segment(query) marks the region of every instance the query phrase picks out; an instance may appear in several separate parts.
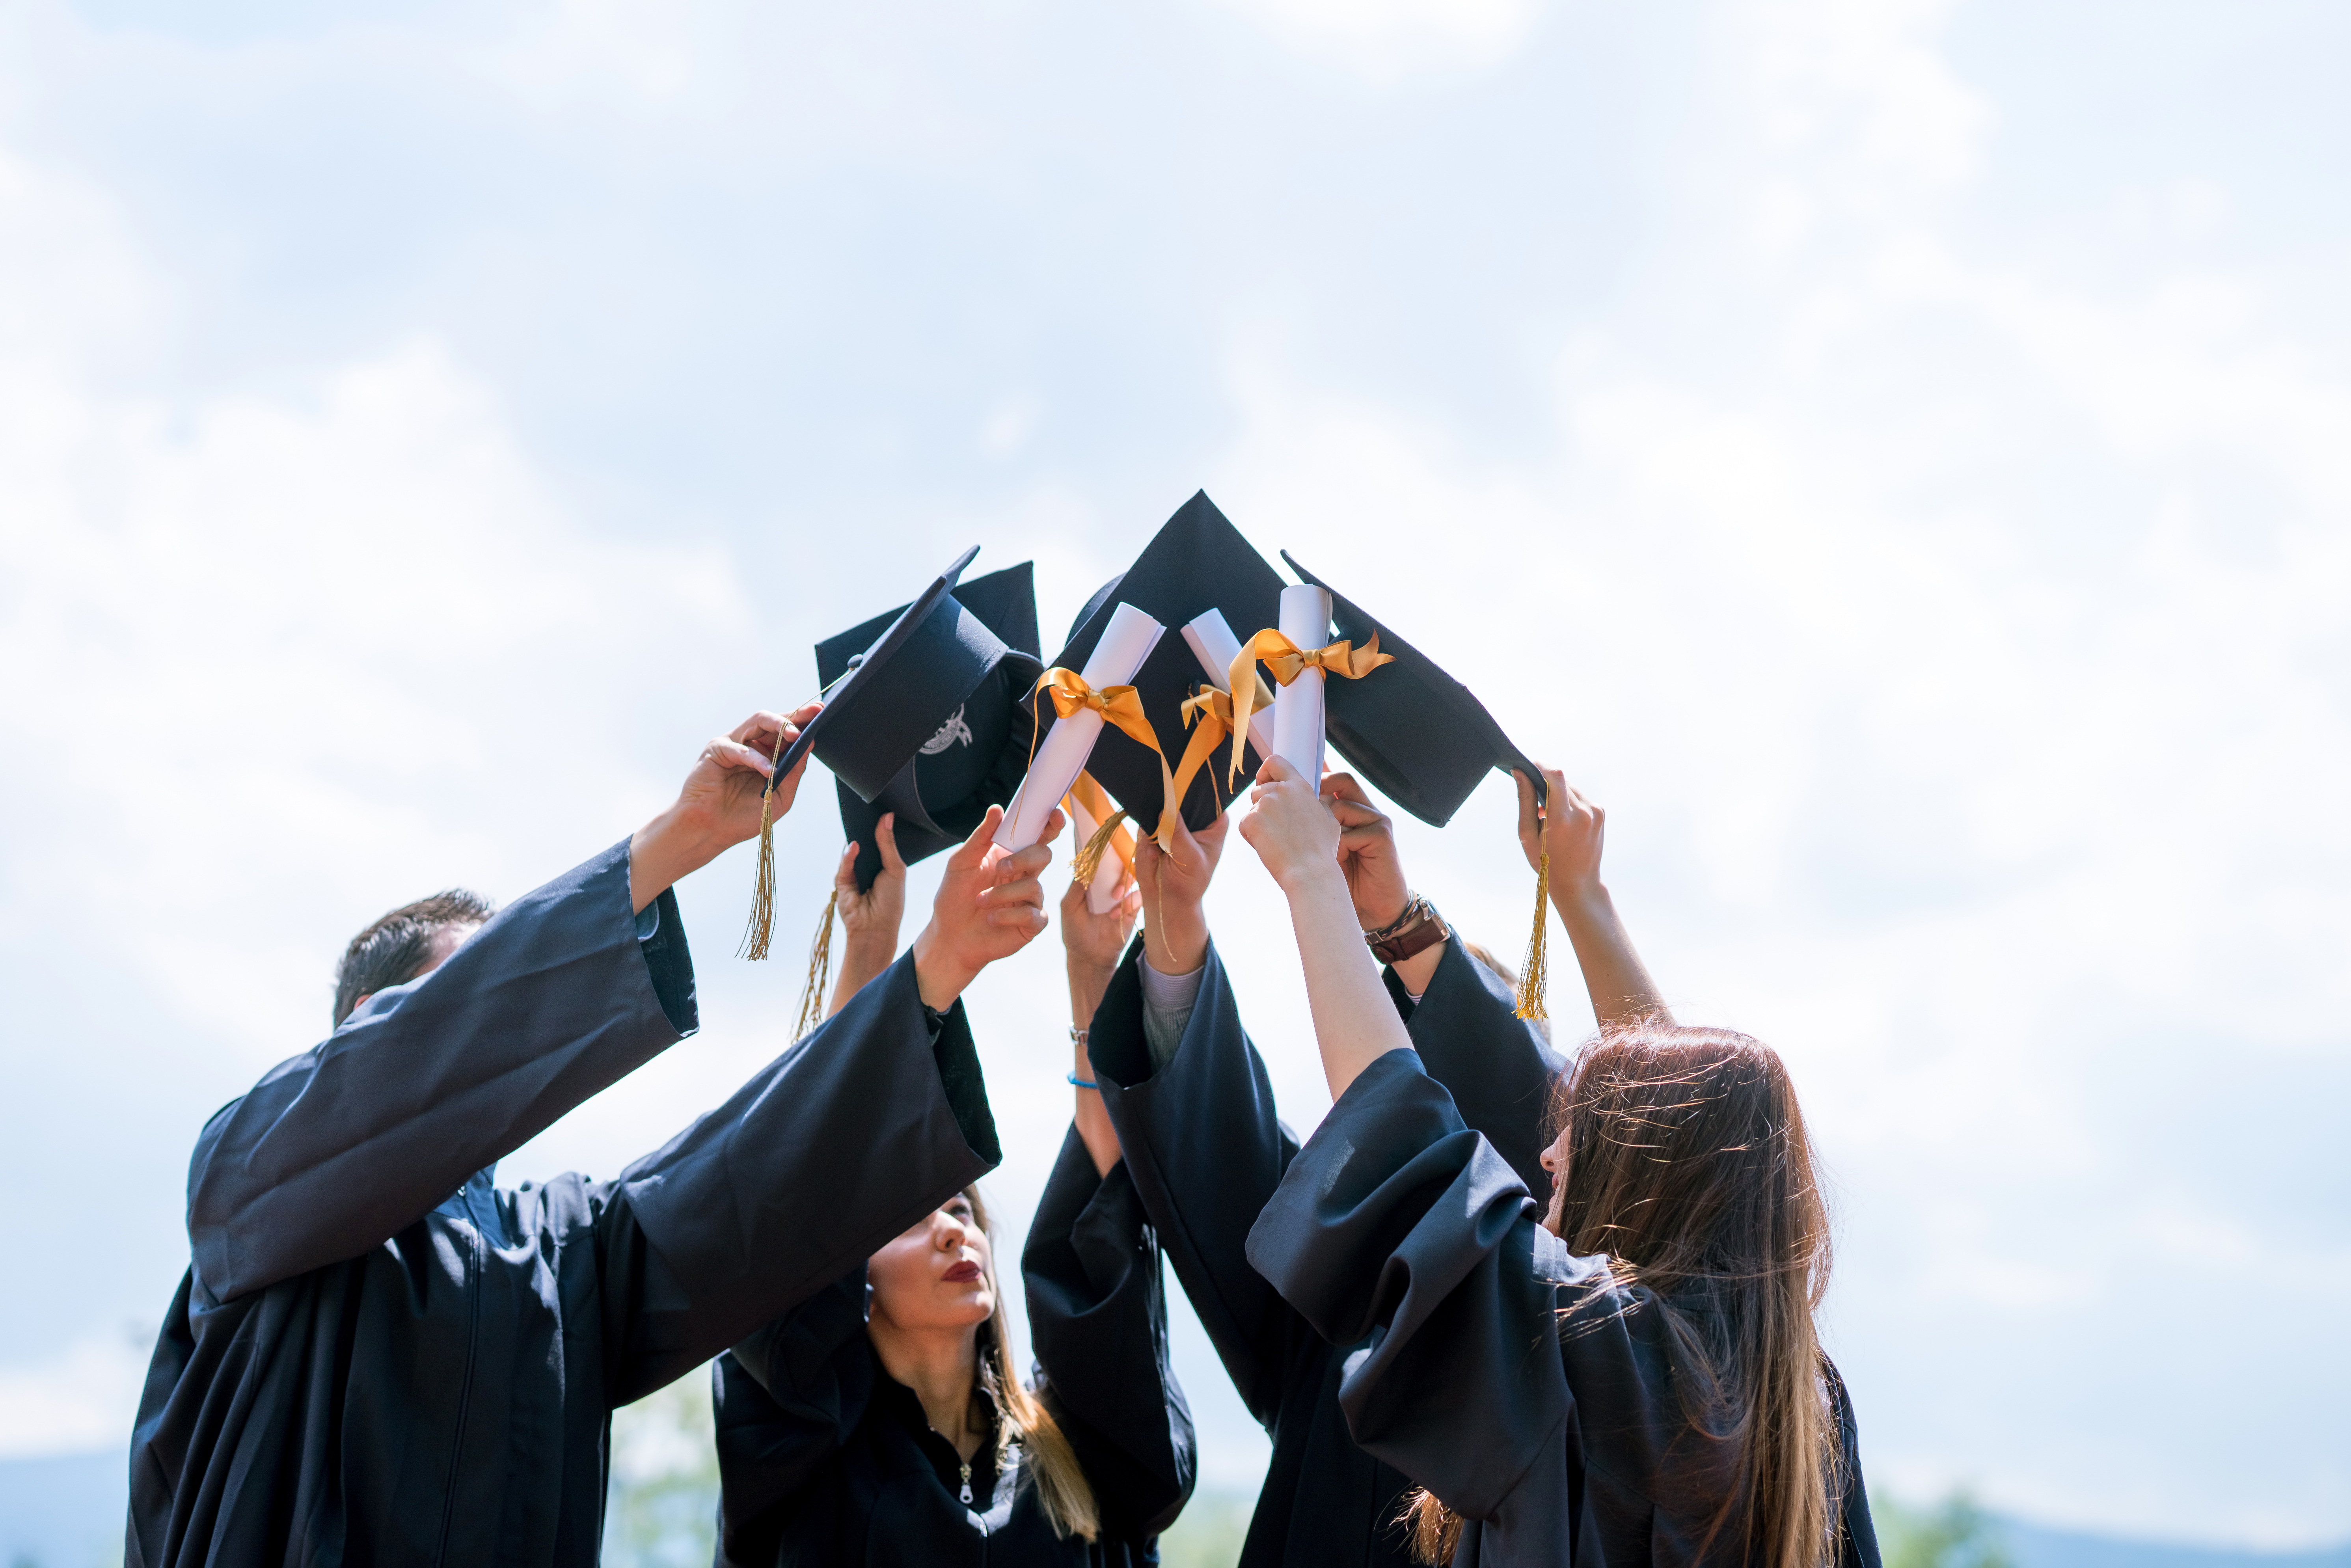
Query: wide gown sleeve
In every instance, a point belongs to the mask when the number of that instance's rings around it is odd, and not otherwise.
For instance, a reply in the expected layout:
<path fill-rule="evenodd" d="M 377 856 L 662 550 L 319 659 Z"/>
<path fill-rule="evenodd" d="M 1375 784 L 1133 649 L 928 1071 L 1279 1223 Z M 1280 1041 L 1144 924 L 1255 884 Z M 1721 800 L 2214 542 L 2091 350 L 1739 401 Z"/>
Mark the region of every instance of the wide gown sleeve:
<path fill-rule="evenodd" d="M 1557 1286 L 1576 1284 L 1590 1270 L 1538 1229 L 1526 1188 L 1488 1142 L 1465 1127 L 1447 1092 L 1427 1076 L 1412 1051 L 1383 1054 L 1354 1080 L 1290 1168 L 1249 1237 L 1248 1259 L 1328 1341 L 1348 1345 L 1381 1330 L 1369 1352 L 1351 1363 L 1339 1398 L 1357 1443 L 1472 1518 L 1490 1517 L 1558 1435 L 1572 1408 L 1556 1333 Z"/>
<path fill-rule="evenodd" d="M 617 1372 L 615 1405 L 660 1386 L 789 1310 L 1001 1162 L 975 1043 L 960 1000 L 943 1014 L 930 1014 L 921 1001 L 911 952 L 853 997 L 848 1005 L 659 1151 L 632 1166 L 620 1177 L 611 1249 L 626 1249 L 634 1226 L 661 1266 L 632 1271 L 643 1281 L 627 1329 L 628 1364 Z"/>
<path fill-rule="evenodd" d="M 1042 1375 L 1039 1391 L 1068 1436 L 1095 1495 L 1105 1526 L 1116 1537 L 1137 1542 L 1166 1530 L 1187 1500 L 1196 1477 L 1195 1431 L 1186 1403 L 1171 1368 L 1158 1245 L 1123 1160 L 1101 1177 L 1073 1127 L 1064 1144 L 1033 1220 L 1021 1262 L 1034 1353 Z"/>
<path fill-rule="evenodd" d="M 212 1299 L 225 1301 L 303 1272 L 366 1253 L 456 1191 L 467 1177 L 517 1148 L 577 1104 L 633 1071 L 695 1028 L 691 967 L 674 896 L 662 894 L 655 941 L 640 945 L 629 892 L 629 845 L 626 840 L 505 908 L 392 1009 L 350 1021 L 314 1050 L 280 1065 L 206 1125 L 192 1159 L 187 1215 L 196 1278 Z"/>
<path fill-rule="evenodd" d="M 1426 1072 L 1447 1090 L 1467 1126 L 1484 1135 L 1518 1175 L 1531 1195 L 1547 1195 L 1550 1178 L 1541 1165 L 1552 1091 L 1562 1064 L 1532 1023 L 1516 1017 L 1516 999 L 1499 977 L 1474 958 L 1458 940 L 1450 940 L 1419 1003 L 1412 1002 L 1390 969 L 1384 976 Z"/>
<path fill-rule="evenodd" d="M 1212 942 L 1196 1003 L 1174 1057 L 1155 1071 L 1144 1030 L 1139 942 L 1121 964 L 1090 1026 L 1089 1056 L 1136 1192 L 1160 1226 L 1159 1240 L 1242 1398 L 1260 1423 L 1270 1423 L 1277 1412 L 1297 1321 L 1246 1255 L 1249 1230 L 1296 1151 L 1296 1143 L 1279 1121 L 1266 1068 L 1240 1027 L 1230 983 Z"/>
<path fill-rule="evenodd" d="M 842 1448 L 862 1417 L 872 1393 L 875 1363 L 865 1338 L 865 1271 L 862 1264 L 717 1358 L 712 1368 L 716 1443 L 722 1478 L 717 1563 L 723 1568 L 768 1568 L 777 1559 L 783 1508 L 816 1476 L 824 1460 Z"/>

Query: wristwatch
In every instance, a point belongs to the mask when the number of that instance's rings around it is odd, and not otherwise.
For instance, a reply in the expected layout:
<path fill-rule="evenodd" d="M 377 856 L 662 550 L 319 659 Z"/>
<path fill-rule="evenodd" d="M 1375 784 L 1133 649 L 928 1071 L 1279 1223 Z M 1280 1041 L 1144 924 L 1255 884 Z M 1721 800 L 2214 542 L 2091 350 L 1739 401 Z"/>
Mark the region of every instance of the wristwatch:
<path fill-rule="evenodd" d="M 1414 893 L 1398 919 L 1385 926 L 1363 933 L 1373 955 L 1384 964 L 1395 965 L 1446 940 L 1451 933 L 1444 919 L 1425 897 Z"/>

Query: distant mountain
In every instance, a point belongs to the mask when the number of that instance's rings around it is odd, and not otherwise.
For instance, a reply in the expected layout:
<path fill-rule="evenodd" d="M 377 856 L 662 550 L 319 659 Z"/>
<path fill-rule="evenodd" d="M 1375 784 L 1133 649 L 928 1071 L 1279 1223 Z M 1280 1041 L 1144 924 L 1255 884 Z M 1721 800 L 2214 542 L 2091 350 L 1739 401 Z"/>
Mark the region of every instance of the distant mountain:
<path fill-rule="evenodd" d="M 2051 1528 L 2001 1516 L 1996 1521 L 2016 1568 L 2351 1568 L 2351 1542 L 2311 1552 L 2269 1552 L 2196 1547 L 2133 1541 Z"/>

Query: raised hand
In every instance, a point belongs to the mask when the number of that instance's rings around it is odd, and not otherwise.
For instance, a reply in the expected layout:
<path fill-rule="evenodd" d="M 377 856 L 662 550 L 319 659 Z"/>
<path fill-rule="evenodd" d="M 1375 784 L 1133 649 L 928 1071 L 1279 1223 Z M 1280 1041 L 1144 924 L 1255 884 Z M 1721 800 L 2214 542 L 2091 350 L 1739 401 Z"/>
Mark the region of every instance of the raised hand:
<path fill-rule="evenodd" d="M 1162 852 L 1155 840 L 1145 837 L 1138 840 L 1135 867 L 1145 922 L 1147 952 L 1155 967 L 1164 974 L 1190 974 L 1204 963 L 1208 935 L 1201 904 L 1218 863 L 1230 824 L 1230 816 L 1222 813 L 1196 835 L 1177 821 L 1171 851 Z"/>
<path fill-rule="evenodd" d="M 1002 808 L 992 806 L 969 838 L 948 856 L 931 919 L 913 946 L 917 981 L 924 1003 L 935 1009 L 946 1009 L 988 964 L 1021 949 L 1047 926 L 1041 875 L 1051 861 L 1050 846 L 1066 821 L 1059 809 L 1053 810 L 1039 842 L 1019 852 L 1008 852 L 991 841 L 1002 820 Z"/>
<path fill-rule="evenodd" d="M 1141 891 L 1131 877 L 1121 883 L 1119 900 L 1107 911 L 1098 915 L 1092 910 L 1087 885 L 1073 880 L 1060 902 L 1061 925 L 1068 966 L 1074 979 L 1081 971 L 1105 977 L 1115 970 L 1131 937 L 1141 909 Z M 1081 1028 L 1086 1022 L 1086 1017 L 1072 1019 Z"/>
<path fill-rule="evenodd" d="M 1337 856 L 1362 929 L 1375 930 L 1392 924 L 1402 916 L 1411 894 L 1395 843 L 1392 821 L 1374 808 L 1360 784 L 1351 775 L 1342 772 L 1327 774 L 1322 781 L 1322 795 L 1341 828 Z"/>
<path fill-rule="evenodd" d="M 1252 810 L 1240 824 L 1241 834 L 1258 853 L 1289 903 L 1318 1045 L 1331 1093 L 1337 1100 L 1369 1062 L 1387 1051 L 1409 1047 L 1410 1040 L 1363 941 L 1338 859 L 1342 829 L 1330 806 L 1283 760 L 1275 757 L 1260 766 L 1252 792 Z"/>
<path fill-rule="evenodd" d="M 1616 913 L 1601 874 L 1605 811 L 1566 783 L 1561 771 L 1544 768 L 1547 799 L 1542 818 L 1537 818 L 1531 783 L 1523 773 L 1514 773 L 1520 798 L 1519 836 L 1531 868 L 1547 851 L 1550 896 L 1573 944 L 1597 1021 L 1605 1027 L 1648 1018 L 1670 1021 L 1670 1014 Z"/>
<path fill-rule="evenodd" d="M 757 835 L 773 757 L 787 748 L 822 706 L 812 702 L 787 716 L 764 711 L 756 713 L 726 734 L 705 744 L 673 804 L 637 832 L 632 841 L 631 889 L 633 908 L 641 911 L 677 879 L 705 864 L 725 850 Z M 789 810 L 807 761 L 804 757 L 776 787 L 769 810 L 778 819 Z"/>
<path fill-rule="evenodd" d="M 894 813 L 885 813 L 876 825 L 875 840 L 883 863 L 871 888 L 860 893 L 854 875 L 859 846 L 853 841 L 847 845 L 837 866 L 834 882 L 835 907 L 845 932 L 843 960 L 834 980 L 825 1017 L 839 1011 L 864 985 L 888 968 L 894 957 L 904 914 L 906 868 L 894 844 Z"/>
<path fill-rule="evenodd" d="M 1301 888 L 1331 879 L 1344 892 L 1344 882 L 1336 861 L 1342 828 L 1330 808 L 1285 760 L 1276 756 L 1261 764 L 1251 790 L 1251 810 L 1239 829 L 1277 883 L 1294 898 Z"/>

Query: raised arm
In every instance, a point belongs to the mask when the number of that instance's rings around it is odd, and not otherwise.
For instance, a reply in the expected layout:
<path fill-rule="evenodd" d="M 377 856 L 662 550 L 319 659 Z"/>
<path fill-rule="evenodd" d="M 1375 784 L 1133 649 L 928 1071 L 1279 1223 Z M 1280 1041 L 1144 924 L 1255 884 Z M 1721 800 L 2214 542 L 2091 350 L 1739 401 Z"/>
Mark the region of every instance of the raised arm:
<path fill-rule="evenodd" d="M 214 1300 L 227 1300 L 315 1268 L 362 1254 L 430 1210 L 472 1176 L 695 1028 L 692 965 L 670 882 L 757 830 L 758 789 L 768 763 L 758 746 L 792 734 L 812 708 L 791 717 L 763 713 L 705 746 L 676 801 L 636 835 L 516 901 L 389 1007 L 381 998 L 314 1050 L 280 1065 L 205 1126 L 191 1163 L 188 1218 L 196 1277 Z M 796 778 L 778 788 L 788 807 Z"/>
<path fill-rule="evenodd" d="M 1103 1103 L 1092 1063 L 1088 1042 L 1092 1022 L 1110 986 L 1134 926 L 1140 907 L 1140 890 L 1131 881 L 1122 886 L 1120 899 L 1109 911 L 1097 915 L 1091 909 L 1088 886 L 1073 879 L 1060 903 L 1061 922 L 1071 1007 L 1073 1104 L 1073 1124 L 1099 1176 L 1105 1176 L 1122 1157 L 1117 1134 Z"/>
<path fill-rule="evenodd" d="M 1336 857 L 1342 827 L 1311 785 L 1278 757 L 1261 765 L 1251 795 L 1253 809 L 1240 829 L 1289 902 L 1314 1028 L 1329 1088 L 1335 1102 L 1369 1062 L 1390 1051 L 1410 1049 L 1410 1040 L 1356 927 L 1352 899 Z"/>
<path fill-rule="evenodd" d="M 1634 947 L 1600 874 L 1606 813 L 1566 783 L 1561 771 L 1545 768 L 1548 803 L 1539 821 L 1531 785 L 1523 774 L 1513 773 L 1519 794 L 1520 842 L 1531 868 L 1548 850 L 1550 895 L 1573 946 L 1597 1021 L 1604 1028 L 1650 1018 L 1671 1022 L 1667 1006 Z"/>
<path fill-rule="evenodd" d="M 1137 847 L 1146 935 L 1129 948 L 1094 1014 L 1087 1043 L 1092 1071 L 1132 1181 L 1186 1291 L 1244 1402 L 1264 1424 L 1277 1418 L 1291 1351 L 1306 1330 L 1246 1260 L 1246 1236 L 1297 1147 L 1278 1119 L 1268 1074 L 1240 1024 L 1233 994 L 1198 909 L 1228 830 L 1223 818 L 1198 835 L 1178 829 L 1171 859 L 1147 841 Z"/>
<path fill-rule="evenodd" d="M 875 827 L 875 841 L 883 864 L 870 889 L 860 892 L 854 876 L 859 846 L 853 842 L 846 846 L 837 865 L 834 884 L 836 907 L 843 927 L 843 960 L 833 985 L 824 1017 L 837 1013 L 857 991 L 889 967 L 895 957 L 904 906 L 906 867 L 894 844 L 894 812 L 883 814 Z"/>
<path fill-rule="evenodd" d="M 716 1448 L 720 1469 L 718 1568 L 773 1568 L 786 1521 L 804 1505 L 802 1494 L 820 1477 L 825 1460 L 841 1449 L 862 1416 L 873 1390 L 874 1363 L 865 1337 L 865 1271 L 862 1264 L 822 1289 L 792 1312 L 763 1326 L 712 1364 Z"/>
<path fill-rule="evenodd" d="M 1422 899 L 1416 921 L 1402 932 L 1408 944 L 1436 938 L 1395 961 L 1385 971 L 1386 988 L 1427 1072 L 1448 1091 L 1468 1127 L 1484 1134 L 1535 1193 L 1547 1193 L 1549 1177 L 1541 1164 L 1551 1092 L 1562 1064 L 1536 1024 L 1517 1017 L 1510 986 L 1449 931 L 1441 914 Z M 1332 773 L 1322 779 L 1322 793 L 1341 827 L 1338 855 L 1358 925 L 1367 933 L 1395 929 L 1416 906 L 1389 821 L 1350 774 Z"/>
<path fill-rule="evenodd" d="M 1100 1176 L 1081 1140 L 1074 1133 L 1066 1141 L 1040 1202 L 1021 1260 L 1035 1356 L 1042 1375 L 1040 1390 L 1070 1439 L 1113 1536 L 1134 1542 L 1156 1534 L 1170 1525 L 1190 1494 L 1196 1469 L 1194 1430 L 1188 1408 L 1170 1364 L 1159 1249 L 1129 1172 L 1120 1164 Z"/>
<path fill-rule="evenodd" d="M 825 1023 L 660 1151 L 622 1174 L 609 1236 L 608 1282 L 623 1314 L 611 1375 L 616 1405 L 664 1385 L 795 1305 L 1001 1160 L 979 1062 L 958 996 L 983 967 L 1026 945 L 1044 925 L 1039 874 L 1050 861 L 1050 839 L 1012 855 L 989 843 L 1000 814 L 995 810 L 948 860 L 930 923 L 907 954 Z M 641 1228 L 654 1261 L 632 1268 L 629 1224 Z"/>

